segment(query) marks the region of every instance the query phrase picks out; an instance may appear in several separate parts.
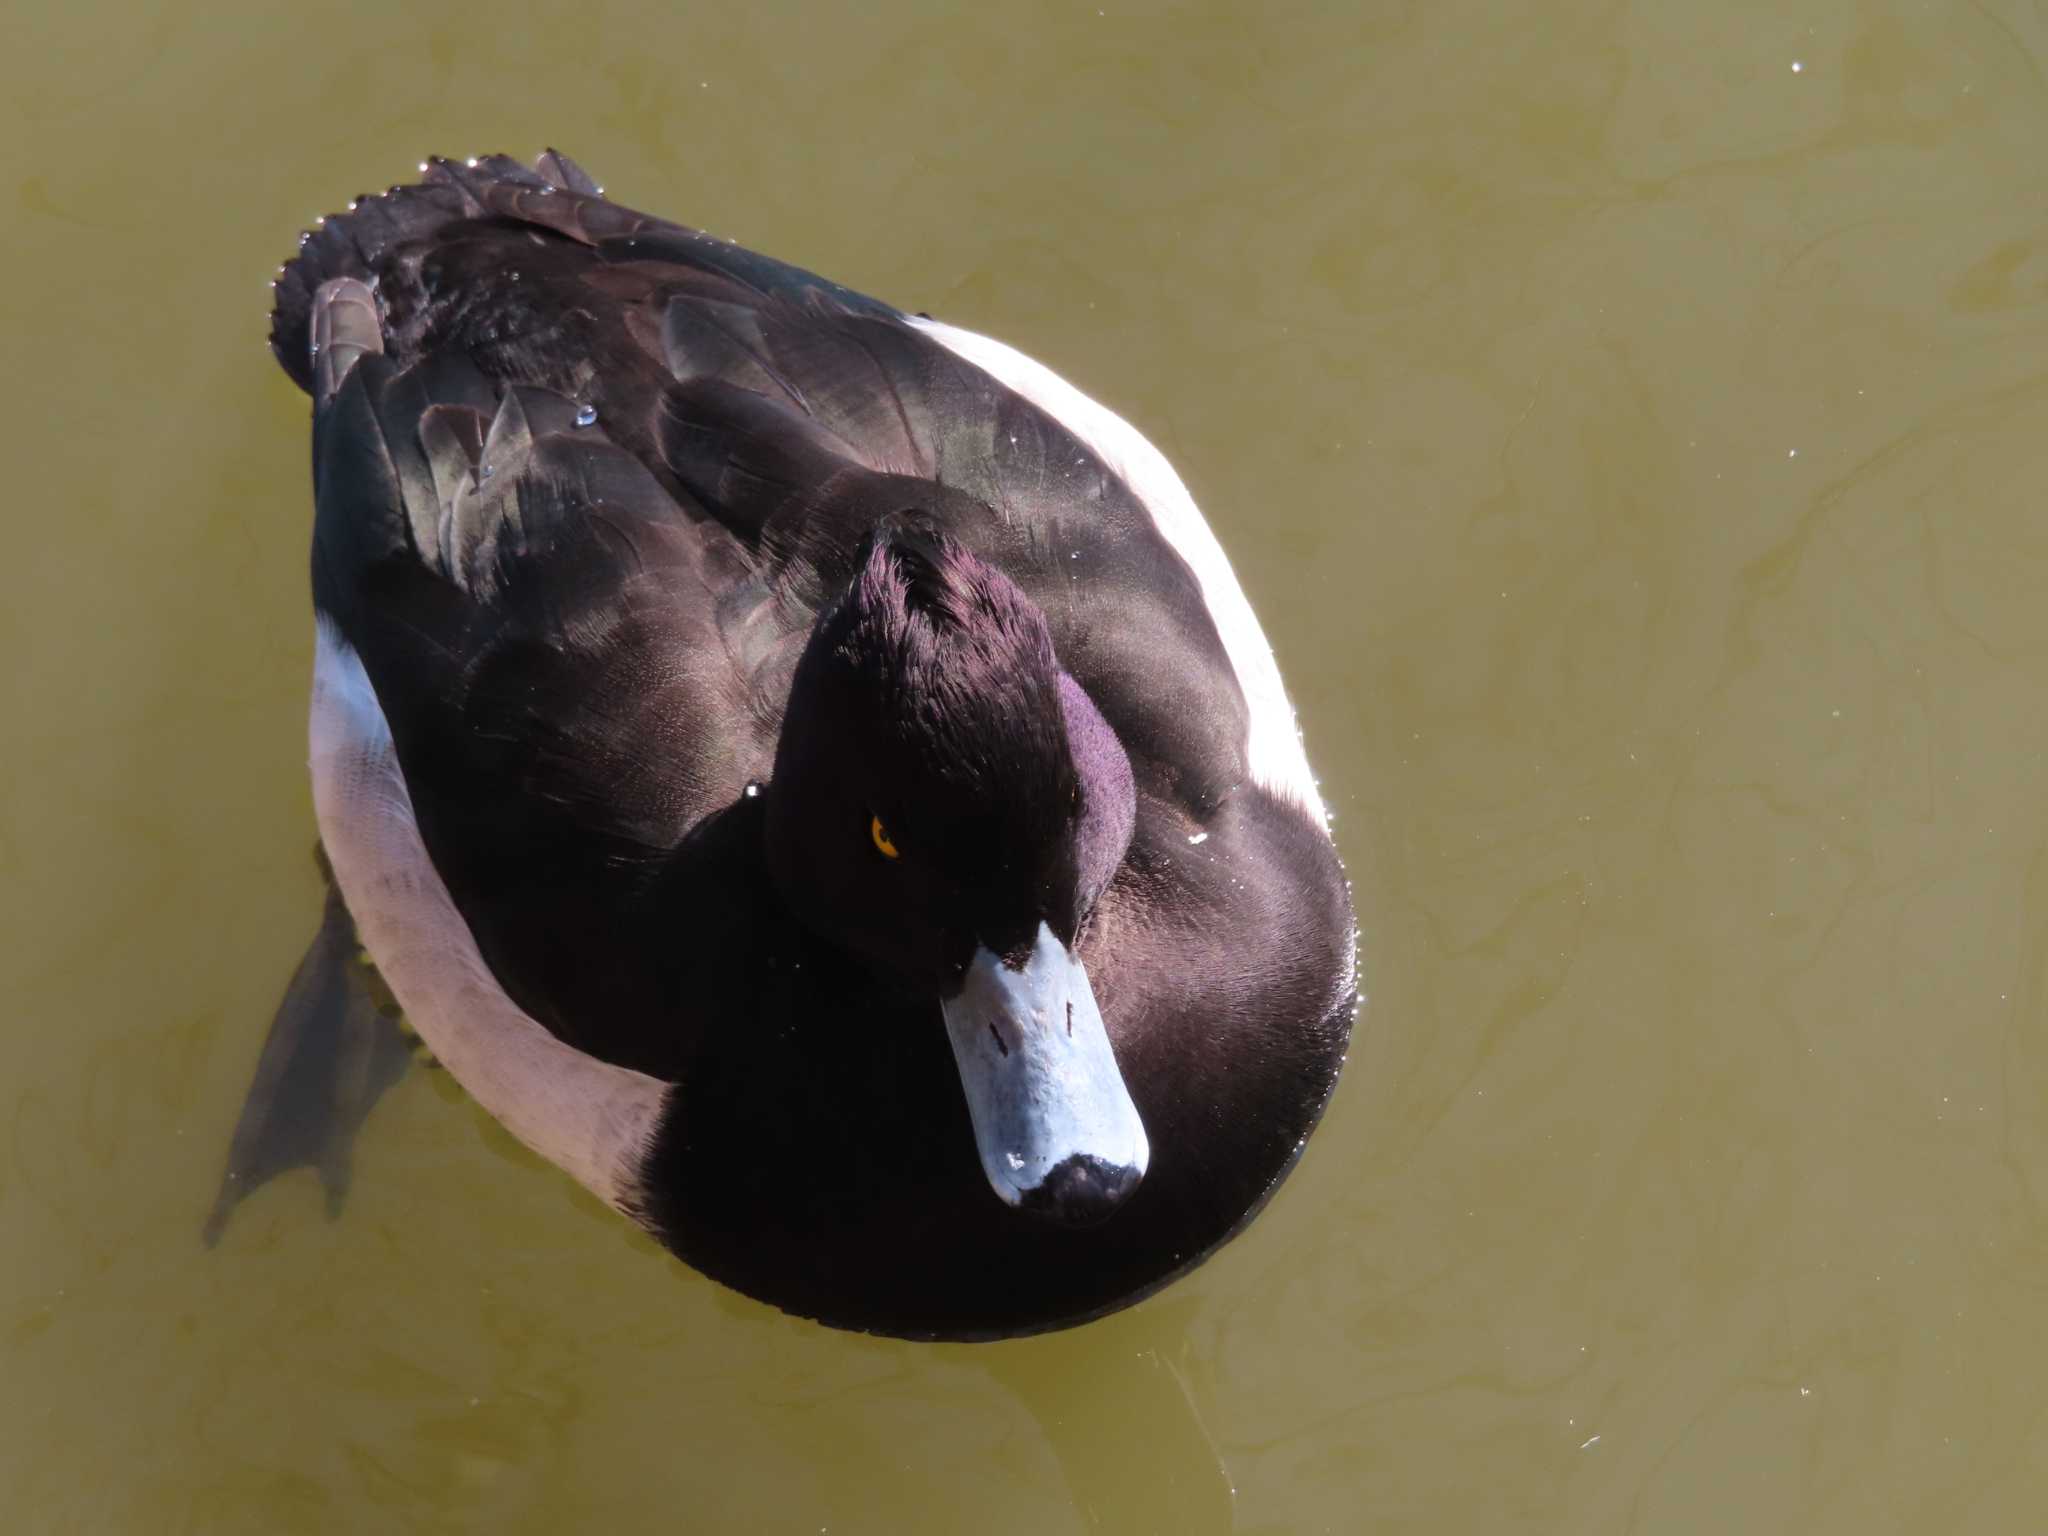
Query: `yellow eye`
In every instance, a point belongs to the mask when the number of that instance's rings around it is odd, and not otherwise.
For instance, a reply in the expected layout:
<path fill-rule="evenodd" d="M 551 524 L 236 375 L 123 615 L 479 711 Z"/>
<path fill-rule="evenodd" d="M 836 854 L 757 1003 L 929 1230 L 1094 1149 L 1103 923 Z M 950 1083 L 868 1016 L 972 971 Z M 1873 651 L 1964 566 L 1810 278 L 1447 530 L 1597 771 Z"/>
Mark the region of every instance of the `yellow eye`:
<path fill-rule="evenodd" d="M 874 816 L 871 821 L 871 837 L 875 847 L 886 857 L 893 860 L 900 857 L 899 851 L 889 836 L 879 816 Z"/>

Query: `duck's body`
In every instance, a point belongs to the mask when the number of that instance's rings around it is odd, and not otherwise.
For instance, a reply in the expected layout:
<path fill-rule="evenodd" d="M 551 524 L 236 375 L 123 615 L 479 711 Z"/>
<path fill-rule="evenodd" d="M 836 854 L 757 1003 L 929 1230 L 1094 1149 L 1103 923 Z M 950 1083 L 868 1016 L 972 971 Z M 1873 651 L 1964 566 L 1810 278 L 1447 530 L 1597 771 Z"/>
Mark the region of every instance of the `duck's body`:
<path fill-rule="evenodd" d="M 918 1336 L 990 1336 L 1077 1322 L 1135 1299 L 1201 1258 L 1248 1218 L 1292 1164 L 1336 1081 L 1353 1006 L 1353 921 L 1343 878 L 1264 639 L 1178 479 L 1132 430 L 1014 352 L 606 201 L 566 161 L 545 156 L 540 175 L 503 160 L 448 166 L 323 225 L 281 278 L 273 339 L 285 367 L 316 397 L 314 593 L 322 630 L 313 745 L 323 835 L 366 942 L 429 1043 L 485 1105 L 713 1278 L 832 1324 Z M 957 1059 L 930 988 L 808 917 L 810 844 L 829 885 L 838 823 L 797 820 L 786 801 L 832 765 L 799 761 L 784 732 L 799 661 L 865 569 L 922 571 L 921 558 L 1016 593 L 1043 618 L 1060 677 L 1050 761 L 1076 764 L 1075 804 L 1129 802 L 1098 859 L 1082 815 L 1071 940 L 1142 1127 L 1135 1192 L 1098 1226 L 1038 1221 L 991 1193 Z M 1026 693 L 988 715 L 998 776 L 1006 731 L 1038 725 Z M 869 856 L 897 860 L 877 804 Z M 1030 796 L 997 783 L 989 815 Z M 857 891 L 862 923 L 897 920 Z M 909 555 L 877 554 L 903 528 Z"/>

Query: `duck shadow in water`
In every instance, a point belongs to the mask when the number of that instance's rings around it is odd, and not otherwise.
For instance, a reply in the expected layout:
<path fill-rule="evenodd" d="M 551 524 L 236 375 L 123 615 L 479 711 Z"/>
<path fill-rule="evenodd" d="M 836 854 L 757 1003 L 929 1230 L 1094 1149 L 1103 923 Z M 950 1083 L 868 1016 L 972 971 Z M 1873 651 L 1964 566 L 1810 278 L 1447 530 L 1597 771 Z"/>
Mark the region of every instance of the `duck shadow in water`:
<path fill-rule="evenodd" d="M 1222 1536 L 1236 1529 L 1235 1487 L 1221 1453 L 1206 1427 L 1190 1380 L 1188 1328 L 1196 1303 L 1154 1300 L 1130 1314 L 1076 1330 L 1031 1339 L 962 1347 L 984 1352 L 987 1372 L 1037 1423 L 1057 1461 L 1075 1511 L 1090 1536 L 1170 1530 L 1181 1536 Z"/>

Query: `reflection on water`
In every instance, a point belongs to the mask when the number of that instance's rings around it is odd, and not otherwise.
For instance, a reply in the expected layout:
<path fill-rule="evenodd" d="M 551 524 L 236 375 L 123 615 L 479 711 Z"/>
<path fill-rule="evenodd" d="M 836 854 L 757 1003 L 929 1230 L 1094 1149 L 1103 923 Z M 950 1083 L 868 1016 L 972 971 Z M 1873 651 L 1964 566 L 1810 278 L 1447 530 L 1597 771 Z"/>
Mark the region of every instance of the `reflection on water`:
<path fill-rule="evenodd" d="M 522 31 L 367 3 L 314 15 L 226 5 L 42 9 L 0 60 L 9 173 L 9 601 L 0 607 L 0 935 L 15 1022 L 0 1041 L 0 1504 L 9 1530 L 650 1529 L 935 1532 L 2029 1529 L 2046 1507 L 2043 1188 L 2048 1188 L 2048 549 L 2047 192 L 2048 22 L 2016 3 L 1298 7 L 730 13 L 592 6 Z M 1371 1001 L 1343 1090 L 1299 1173 L 1244 1240 L 1145 1307 L 1078 1332 L 984 1349 L 908 1347 L 795 1324 L 694 1278 L 506 1142 L 439 1073 L 412 1072 L 380 1101 L 357 1151 L 348 1211 L 330 1224 L 310 1171 L 245 1201 L 212 1253 L 196 1237 L 270 1012 L 321 912 L 305 778 L 304 405 L 263 352 L 264 279 L 300 223 L 438 152 L 552 142 L 577 154 L 620 194 L 1025 346 L 1137 418 L 1175 458 L 1214 520 L 1281 655 L 1357 888 Z"/>
<path fill-rule="evenodd" d="M 1094 1330 L 973 1351 L 973 1357 L 1029 1413 L 1057 1462 L 1078 1527 L 1092 1534 L 1158 1530 L 1205 1536 L 1233 1531 L 1235 1492 L 1225 1460 L 1204 1422 L 1192 1375 L 1198 1368 L 1187 1325 L 1194 1303 L 1163 1301 L 1142 1309 L 1116 1348 L 1105 1348 Z M 1141 1440 L 1146 1474 L 1133 1476 L 1133 1451 Z"/>

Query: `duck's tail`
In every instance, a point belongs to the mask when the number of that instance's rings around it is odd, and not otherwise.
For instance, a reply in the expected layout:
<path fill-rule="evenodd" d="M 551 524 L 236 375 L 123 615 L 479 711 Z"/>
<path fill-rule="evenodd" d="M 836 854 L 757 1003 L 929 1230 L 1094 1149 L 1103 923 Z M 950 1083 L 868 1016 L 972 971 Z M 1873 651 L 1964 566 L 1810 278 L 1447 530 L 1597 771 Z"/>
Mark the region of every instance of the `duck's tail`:
<path fill-rule="evenodd" d="M 636 217 L 602 201 L 602 189 L 571 159 L 550 148 L 531 169 L 510 157 L 494 155 L 460 162 L 437 157 L 421 163 L 421 181 L 354 199 L 345 212 L 327 217 L 300 236 L 299 252 L 280 269 L 274 287 L 270 345 L 280 364 L 301 388 L 312 394 L 314 378 L 310 331 L 316 293 L 333 278 L 355 278 L 375 287 L 402 248 L 427 241 L 451 222 L 482 217 L 513 217 L 585 239 L 610 232 L 611 223 Z"/>

